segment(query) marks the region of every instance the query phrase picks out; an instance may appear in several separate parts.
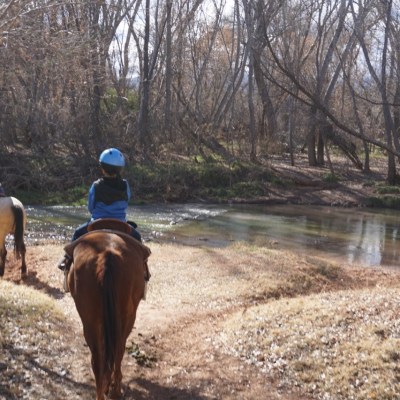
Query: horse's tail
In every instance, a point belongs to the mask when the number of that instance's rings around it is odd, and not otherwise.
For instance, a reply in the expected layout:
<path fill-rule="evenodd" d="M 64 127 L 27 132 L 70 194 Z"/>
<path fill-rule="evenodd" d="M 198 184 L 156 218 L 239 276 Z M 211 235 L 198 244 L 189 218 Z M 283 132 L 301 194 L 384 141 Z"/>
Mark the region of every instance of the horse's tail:
<path fill-rule="evenodd" d="M 103 324 L 104 342 L 105 364 L 112 372 L 115 358 L 117 339 L 117 328 L 115 294 L 114 275 L 116 259 L 115 255 L 111 252 L 105 253 L 103 284 L 103 304 L 104 326 Z"/>
<path fill-rule="evenodd" d="M 12 205 L 12 210 L 14 217 L 14 252 L 18 259 L 25 252 L 24 235 L 24 210 L 18 205 Z"/>

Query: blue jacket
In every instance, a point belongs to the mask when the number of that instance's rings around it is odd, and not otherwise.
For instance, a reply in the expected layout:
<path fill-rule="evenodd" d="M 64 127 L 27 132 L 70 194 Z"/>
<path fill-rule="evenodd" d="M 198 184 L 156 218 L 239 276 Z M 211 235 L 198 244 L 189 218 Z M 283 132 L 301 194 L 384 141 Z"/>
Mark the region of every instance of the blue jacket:
<path fill-rule="evenodd" d="M 131 195 L 130 187 L 127 181 L 118 177 L 114 178 L 107 177 L 103 177 L 93 183 L 89 191 L 88 202 L 88 208 L 92 216 L 91 219 L 94 220 L 101 218 L 113 218 L 126 221 L 126 212 Z"/>

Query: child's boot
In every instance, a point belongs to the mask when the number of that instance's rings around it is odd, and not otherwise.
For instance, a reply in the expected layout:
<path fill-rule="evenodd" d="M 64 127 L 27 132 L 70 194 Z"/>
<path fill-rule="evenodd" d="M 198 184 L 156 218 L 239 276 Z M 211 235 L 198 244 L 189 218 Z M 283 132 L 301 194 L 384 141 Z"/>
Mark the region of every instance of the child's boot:
<path fill-rule="evenodd" d="M 69 270 L 73 260 L 72 259 L 68 254 L 65 254 L 62 259 L 58 262 L 57 266 L 60 270 L 64 271 L 68 271 Z"/>
<path fill-rule="evenodd" d="M 144 293 L 142 299 L 145 300 L 146 300 L 148 284 L 149 280 L 151 276 L 148 266 L 147 260 L 145 260 L 144 263 L 144 274 L 145 282 Z"/>

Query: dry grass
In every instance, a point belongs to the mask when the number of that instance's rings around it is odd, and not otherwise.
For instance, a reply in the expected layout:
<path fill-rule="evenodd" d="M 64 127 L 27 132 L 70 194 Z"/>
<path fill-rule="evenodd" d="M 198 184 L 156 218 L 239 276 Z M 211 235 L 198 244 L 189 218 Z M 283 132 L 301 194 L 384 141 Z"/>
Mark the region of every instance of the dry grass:
<path fill-rule="evenodd" d="M 193 305 L 193 300 L 222 302 L 226 306 L 227 302 L 248 304 L 251 302 L 318 292 L 328 289 L 351 287 L 354 283 L 354 278 L 343 269 L 333 263 L 316 257 L 300 257 L 294 253 L 274 249 L 253 247 L 241 243 L 237 243 L 226 249 L 214 248 L 197 248 L 181 246 L 162 245 L 152 245 L 153 258 L 156 268 L 160 268 L 163 275 L 163 280 L 158 287 L 150 286 L 152 296 L 171 302 L 175 304 L 178 296 L 180 303 Z M 357 284 L 366 284 L 363 270 Z M 179 284 L 179 291 L 170 291 Z M 371 284 L 375 282 L 371 274 Z"/>
<path fill-rule="evenodd" d="M 280 386 L 286 388 L 301 387 L 304 392 L 317 399 L 398 399 L 400 395 L 400 370 L 399 366 L 400 354 L 399 348 L 400 342 L 400 296 L 397 288 L 386 289 L 377 288 L 370 290 L 342 291 L 273 302 L 248 309 L 245 313 L 239 312 L 225 321 L 221 338 L 225 342 L 225 350 L 260 368 L 267 375 L 272 375 L 280 382 Z"/>
<path fill-rule="evenodd" d="M 50 394 L 52 385 L 48 383 L 42 388 L 44 376 L 43 370 L 52 364 L 51 360 L 54 354 L 65 352 L 65 345 L 60 340 L 60 332 L 64 323 L 64 314 L 54 301 L 47 295 L 30 288 L 13 284 L 5 281 L 0 281 L 0 319 L 1 323 L 0 336 L 0 369 L 1 373 L 0 386 L 0 399 L 29 398 L 28 393 L 42 393 L 43 398 Z"/>

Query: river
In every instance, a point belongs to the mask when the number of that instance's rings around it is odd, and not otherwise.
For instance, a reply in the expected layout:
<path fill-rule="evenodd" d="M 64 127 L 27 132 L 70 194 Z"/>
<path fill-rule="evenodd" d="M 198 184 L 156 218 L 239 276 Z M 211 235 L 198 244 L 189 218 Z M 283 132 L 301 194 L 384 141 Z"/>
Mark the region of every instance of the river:
<path fill-rule="evenodd" d="M 173 241 L 185 244 L 218 247 L 241 241 L 256 245 L 287 249 L 314 255 L 322 255 L 340 261 L 363 264 L 370 267 L 383 266 L 398 267 L 400 259 L 400 234 L 399 230 L 400 212 L 396 210 L 339 208 L 289 205 L 279 206 L 247 205 L 162 204 L 128 207 L 128 218 L 136 222 L 145 240 Z M 76 226 L 90 218 L 86 207 L 31 207 L 27 206 L 28 221 L 26 237 L 28 245 L 37 245 L 48 242 L 57 243 L 65 243 L 69 241 Z"/>

